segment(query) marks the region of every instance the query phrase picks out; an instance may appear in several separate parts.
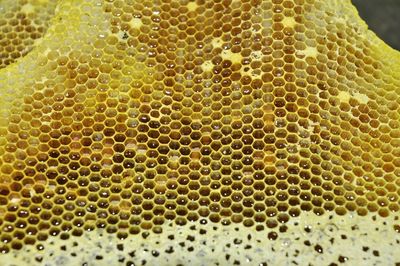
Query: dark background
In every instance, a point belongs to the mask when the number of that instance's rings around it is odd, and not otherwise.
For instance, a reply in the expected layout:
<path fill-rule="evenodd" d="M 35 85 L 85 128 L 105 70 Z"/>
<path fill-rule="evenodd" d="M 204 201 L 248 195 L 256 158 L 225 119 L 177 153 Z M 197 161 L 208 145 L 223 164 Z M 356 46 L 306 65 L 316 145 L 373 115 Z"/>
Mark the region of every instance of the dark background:
<path fill-rule="evenodd" d="M 357 7 L 361 17 L 366 21 L 369 26 L 369 28 L 373 31 L 382 39 L 388 44 L 394 48 L 400 51 L 400 0 L 352 0 L 353 4 Z"/>

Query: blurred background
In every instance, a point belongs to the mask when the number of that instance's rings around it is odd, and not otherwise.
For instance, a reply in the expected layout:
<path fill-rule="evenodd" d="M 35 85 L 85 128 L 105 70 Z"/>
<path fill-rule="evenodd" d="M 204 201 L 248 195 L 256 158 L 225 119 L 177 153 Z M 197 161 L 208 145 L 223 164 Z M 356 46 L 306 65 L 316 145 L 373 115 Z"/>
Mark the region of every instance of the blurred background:
<path fill-rule="evenodd" d="M 382 39 L 388 44 L 394 48 L 400 51 L 400 0 L 352 0 L 353 4 L 357 7 L 361 17 L 366 21 L 370 29 L 372 30 Z"/>

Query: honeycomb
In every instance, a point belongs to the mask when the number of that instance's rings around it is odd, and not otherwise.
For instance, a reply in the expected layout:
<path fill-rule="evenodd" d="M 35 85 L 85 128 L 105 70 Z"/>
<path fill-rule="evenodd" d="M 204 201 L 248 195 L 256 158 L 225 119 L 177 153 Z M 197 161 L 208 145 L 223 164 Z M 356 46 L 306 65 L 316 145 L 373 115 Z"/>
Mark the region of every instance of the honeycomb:
<path fill-rule="evenodd" d="M 311 263 L 320 259 L 327 265 L 364 261 L 400 265 L 399 245 L 400 173 L 400 55 L 370 32 L 349 0 L 152 0 L 95 0 L 35 1 L 23 0 L 0 5 L 0 91 L 0 253 L 0 265 L 58 265 L 62 259 L 65 265 L 103 265 L 149 265 L 150 259 L 136 259 L 146 253 L 161 265 L 263 265 L 282 265 L 284 255 L 291 263 L 300 255 Z M 70 260 L 90 249 L 107 251 L 74 263 Z M 195 254 L 212 261 L 206 264 L 189 253 L 203 246 L 208 249 Z M 161 252 L 147 247 L 151 242 L 154 247 L 175 244 Z M 258 252 L 268 248 L 268 258 Z M 162 257 L 176 258 L 166 264 Z M 176 254 L 189 254 L 178 261 Z M 350 252 L 352 246 L 361 248 L 355 252 Z M 129 254 L 126 247 L 136 247 Z M 361 239 L 356 244 L 350 239 Z"/>
<path fill-rule="evenodd" d="M 49 25 L 48 24 L 50 18 L 54 15 L 54 11 L 57 1 L 39 0 L 3 0 L 0 4 L 0 68 L 3 68 L 12 63 L 17 59 L 25 55 L 32 50 L 36 40 L 40 39 L 45 33 Z"/>

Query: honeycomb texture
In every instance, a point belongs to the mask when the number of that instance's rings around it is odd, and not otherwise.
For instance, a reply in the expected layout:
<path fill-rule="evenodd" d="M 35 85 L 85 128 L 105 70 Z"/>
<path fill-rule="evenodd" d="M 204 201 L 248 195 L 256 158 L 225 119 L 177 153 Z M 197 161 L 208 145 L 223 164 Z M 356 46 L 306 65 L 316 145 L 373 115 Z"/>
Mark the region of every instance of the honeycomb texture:
<path fill-rule="evenodd" d="M 17 59 L 27 54 L 33 48 L 35 41 L 41 38 L 47 30 L 49 20 L 54 15 L 54 11 L 57 1 L 39 0 L 4 0 L 0 2 L 0 69 L 12 63 Z"/>
<path fill-rule="evenodd" d="M 208 222 L 228 226 L 234 224 L 242 228 L 265 232 L 272 239 L 286 232 L 286 224 L 305 213 L 340 216 L 346 215 L 391 217 L 400 211 L 400 56 L 375 36 L 358 17 L 350 1 L 322 0 L 222 0 L 206 1 L 138 0 L 59 1 L 55 10 L 45 1 L 20 1 L 0 18 L 0 68 L 1 105 L 0 110 L 0 253 L 6 253 L 56 237 L 65 240 L 83 235 L 86 231 L 101 230 L 123 239 L 133 235 L 151 233 L 162 234 L 166 223 L 171 222 L 179 226 Z M 30 13 L 35 3 L 45 11 Z M 44 37 L 33 46 L 35 40 L 45 33 Z M 23 55 L 16 63 L 4 67 Z"/>

